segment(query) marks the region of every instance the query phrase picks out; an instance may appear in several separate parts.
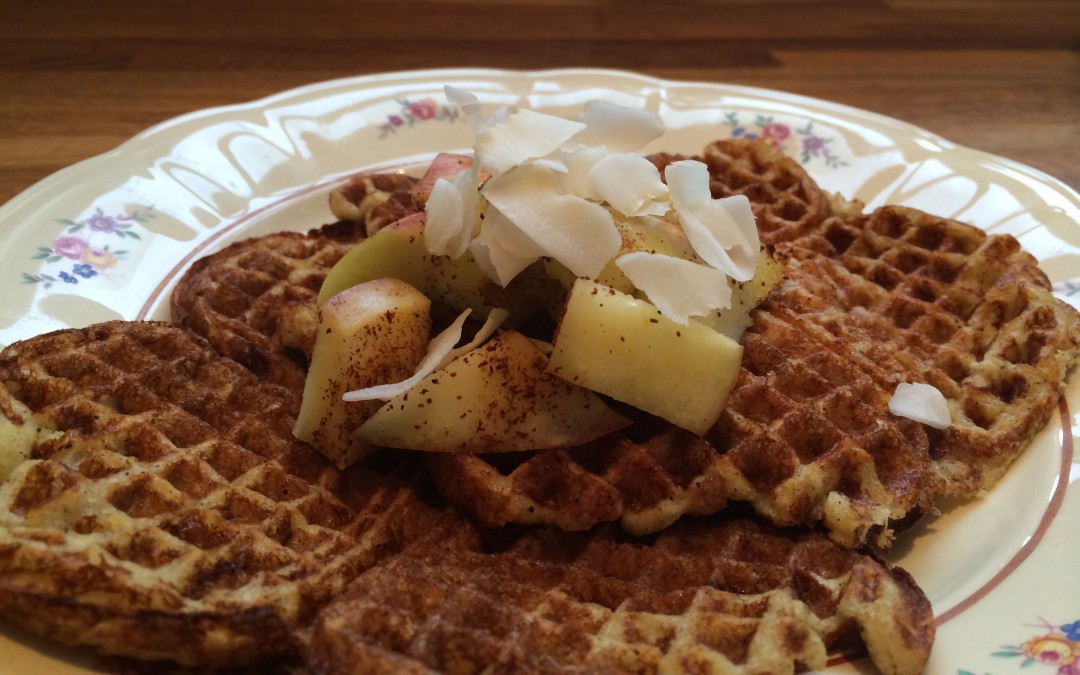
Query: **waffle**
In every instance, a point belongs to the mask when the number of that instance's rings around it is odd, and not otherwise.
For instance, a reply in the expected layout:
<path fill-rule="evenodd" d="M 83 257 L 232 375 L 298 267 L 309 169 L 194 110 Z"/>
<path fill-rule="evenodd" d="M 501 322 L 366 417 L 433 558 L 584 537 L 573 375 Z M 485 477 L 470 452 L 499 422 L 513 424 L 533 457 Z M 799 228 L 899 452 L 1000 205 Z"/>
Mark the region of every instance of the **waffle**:
<path fill-rule="evenodd" d="M 361 465 L 339 473 L 318 452 L 291 437 L 299 398 L 282 387 L 264 383 L 187 331 L 161 324 L 116 322 L 46 334 L 8 347 L 0 355 L 0 563 L 0 614 L 34 632 L 66 643 L 92 645 L 104 653 L 209 666 L 244 665 L 295 657 L 294 630 L 365 568 L 380 561 L 405 541 L 436 533 L 449 524 L 410 487 L 408 466 L 377 471 Z"/>
<path fill-rule="evenodd" d="M 317 619 L 307 647 L 312 672 L 321 675 L 359 675 L 368 673 L 493 672 L 538 673 L 784 673 L 825 667 L 827 650 L 863 643 L 878 670 L 888 675 L 923 672 L 935 629 L 929 603 L 905 573 L 837 545 L 821 535 L 772 531 L 748 520 L 679 523 L 649 543 L 625 540 L 612 528 L 580 536 L 548 530 L 526 534 L 506 551 L 487 553 L 460 549 L 412 550 L 366 572 Z"/>
<path fill-rule="evenodd" d="M 316 302 L 319 290 L 328 271 L 362 236 L 362 226 L 346 223 L 338 223 L 307 233 L 283 232 L 242 240 L 195 262 L 178 283 L 171 296 L 172 320 L 204 337 L 222 354 L 236 361 L 266 380 L 302 392 L 318 319 Z"/>
<path fill-rule="evenodd" d="M 388 173 L 359 174 L 331 192 L 329 199 L 330 208 L 335 217 L 343 221 L 363 224 L 366 235 L 371 236 L 387 225 L 418 211 L 421 206 L 421 199 L 411 192 L 416 185 L 416 179 L 404 174 Z"/>
<path fill-rule="evenodd" d="M 299 392 L 303 389 L 318 319 L 316 303 L 319 290 L 328 271 L 352 246 L 387 223 L 419 210 L 410 192 L 416 179 L 396 173 L 358 176 L 331 193 L 330 204 L 339 221 L 305 233 L 283 232 L 242 240 L 196 261 L 180 280 L 171 295 L 172 320 L 208 339 L 215 349 L 269 381 Z"/>
<path fill-rule="evenodd" d="M 705 439 L 646 423 L 643 429 L 584 447 L 503 458 L 461 454 L 432 456 L 427 463 L 446 497 L 484 524 L 547 523 L 578 531 L 614 519 L 634 535 L 656 532 L 686 514 L 713 513 L 733 501 L 748 501 L 760 513 L 778 525 L 823 524 L 836 542 L 855 547 L 869 542 L 887 548 L 896 525 L 907 524 L 930 509 L 943 494 L 969 496 L 994 484 L 1051 414 L 1070 365 L 1080 351 L 1080 321 L 1074 309 L 1054 299 L 1045 276 L 1011 236 L 989 236 L 974 227 L 905 208 L 888 206 L 863 216 L 855 204 L 820 196 L 795 163 L 746 169 L 777 151 L 763 143 L 717 142 L 706 148 L 716 193 L 733 194 L 743 189 L 757 204 L 763 231 L 787 260 L 784 282 L 756 312 L 745 335 L 742 369 L 723 416 Z M 898 382 L 932 383 L 948 398 L 954 424 L 943 432 L 889 414 L 888 403 Z M 775 191 L 747 187 L 778 180 Z M 678 157 L 653 156 L 659 166 Z"/>
<path fill-rule="evenodd" d="M 1053 412 L 1072 363 L 1080 356 L 1080 315 L 1075 308 L 1053 297 L 1049 281 L 1034 259 L 1011 236 L 990 236 L 973 226 L 891 205 L 853 220 L 829 219 L 821 228 L 793 240 L 790 248 L 802 288 L 788 283 L 781 300 L 789 313 L 773 309 L 768 313 L 808 332 L 816 330 L 818 343 L 847 347 L 845 357 L 889 394 L 898 380 L 930 383 L 949 400 L 953 425 L 941 432 L 924 426 L 933 469 L 947 494 L 971 496 L 995 484 Z M 756 333 L 769 333 L 764 326 Z"/>
<path fill-rule="evenodd" d="M 689 156 L 666 153 L 657 153 L 649 157 L 661 172 L 670 163 L 684 159 L 694 159 L 706 163 L 710 174 L 710 189 L 715 199 L 743 195 L 749 200 L 757 223 L 761 242 L 766 245 L 778 244 L 818 230 L 830 216 L 858 216 L 863 205 L 856 201 L 848 201 L 838 195 L 825 193 L 807 173 L 800 164 L 769 143 L 752 139 L 724 139 L 708 144 L 700 155 Z"/>

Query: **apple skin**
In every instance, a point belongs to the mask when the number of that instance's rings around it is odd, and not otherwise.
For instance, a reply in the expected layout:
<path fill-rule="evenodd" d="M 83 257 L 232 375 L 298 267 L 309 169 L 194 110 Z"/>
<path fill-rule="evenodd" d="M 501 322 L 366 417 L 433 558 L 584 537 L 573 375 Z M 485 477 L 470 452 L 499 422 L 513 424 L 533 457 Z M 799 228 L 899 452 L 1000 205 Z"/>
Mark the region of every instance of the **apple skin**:
<path fill-rule="evenodd" d="M 399 279 L 381 278 L 356 285 L 332 296 L 320 305 L 320 319 L 299 415 L 294 427 L 294 435 L 301 440 L 311 443 L 340 468 L 344 468 L 368 454 L 374 448 L 355 437 L 355 431 L 383 403 L 379 401 L 345 402 L 341 396 L 348 391 L 403 380 L 411 375 L 426 352 L 431 328 L 430 300 L 416 288 Z"/>
<path fill-rule="evenodd" d="M 472 168 L 473 160 L 472 156 L 456 153 L 438 153 L 429 166 L 424 175 L 410 191 L 422 200 L 426 200 L 430 193 L 436 181 L 441 178 L 451 181 L 462 171 Z"/>
<path fill-rule="evenodd" d="M 572 288 L 556 333 L 548 371 L 578 385 L 631 405 L 699 435 L 704 435 L 719 417 L 739 373 L 743 348 L 732 339 L 702 324 L 680 325 L 663 316 L 654 305 L 591 280 L 578 279 Z"/>
<path fill-rule="evenodd" d="M 476 318 L 483 319 L 495 307 L 506 309 L 511 315 L 510 325 L 524 321 L 551 303 L 552 296 L 562 297 L 559 285 L 545 276 L 539 263 L 527 268 L 504 289 L 486 276 L 468 251 L 458 259 L 428 253 L 424 243 L 425 213 L 417 213 L 391 224 L 355 246 L 330 270 L 320 290 L 320 301 L 359 283 L 385 277 L 398 278 L 421 290 L 432 300 L 459 312 L 469 308 Z"/>
<path fill-rule="evenodd" d="M 388 401 L 358 429 L 358 437 L 372 444 L 422 451 L 484 453 L 550 449 L 580 445 L 631 424 L 628 420 L 611 409 L 596 394 L 546 373 L 548 358 L 532 340 L 515 331 L 504 331 L 484 344 L 430 375 L 408 392 Z"/>

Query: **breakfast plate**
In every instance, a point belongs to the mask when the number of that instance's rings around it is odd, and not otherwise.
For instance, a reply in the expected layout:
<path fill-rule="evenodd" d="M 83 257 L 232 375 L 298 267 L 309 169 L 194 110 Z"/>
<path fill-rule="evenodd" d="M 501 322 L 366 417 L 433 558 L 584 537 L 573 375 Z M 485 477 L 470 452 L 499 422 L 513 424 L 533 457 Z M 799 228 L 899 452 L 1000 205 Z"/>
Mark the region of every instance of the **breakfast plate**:
<path fill-rule="evenodd" d="M 190 262 L 243 237 L 280 230 L 305 230 L 331 221 L 326 194 L 347 177 L 360 171 L 411 171 L 441 151 L 468 150 L 474 136 L 459 111 L 446 103 L 443 88 L 448 84 L 473 93 L 487 106 L 518 105 L 575 118 L 586 102 L 598 99 L 655 111 L 668 131 L 644 150 L 695 153 L 708 141 L 725 137 L 757 137 L 769 141 L 796 159 L 825 190 L 863 201 L 870 207 L 898 203 L 1016 237 L 1040 262 L 1060 299 L 1080 307 L 1080 195 L 1060 182 L 1021 164 L 953 144 L 931 133 L 889 118 L 823 101 L 762 89 L 707 83 L 665 81 L 630 73 L 605 70 L 512 71 L 459 69 L 392 73 L 313 84 L 254 102 L 196 112 L 153 127 L 114 150 L 56 173 L 0 207 L 4 245 L 0 253 L 0 346 L 49 330 L 113 319 L 168 319 L 168 294 Z M 1080 673 L 1080 499 L 1080 466 L 1073 450 L 1080 425 L 1080 378 L 1074 372 L 1056 413 L 1001 482 L 979 500 L 949 505 L 900 538 L 889 557 L 912 574 L 932 601 L 939 635 L 926 671 L 930 673 Z M 1 672 L 96 673 L 102 665 L 80 650 L 64 649 L 0 624 Z M 867 662 L 839 657 L 830 662 L 828 673 L 870 672 Z"/>

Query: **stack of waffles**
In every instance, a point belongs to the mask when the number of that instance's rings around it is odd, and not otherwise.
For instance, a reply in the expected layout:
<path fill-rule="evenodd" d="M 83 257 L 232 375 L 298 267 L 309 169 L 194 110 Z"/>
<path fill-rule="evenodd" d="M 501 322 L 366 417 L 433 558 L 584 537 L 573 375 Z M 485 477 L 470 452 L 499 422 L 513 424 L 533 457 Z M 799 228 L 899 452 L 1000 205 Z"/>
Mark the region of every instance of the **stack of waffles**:
<path fill-rule="evenodd" d="M 291 435 L 317 320 L 316 294 L 326 273 L 352 243 L 422 206 L 410 178 L 361 176 L 333 193 L 331 204 L 341 222 L 306 234 L 278 234 L 239 242 L 194 264 L 172 296 L 176 325 L 113 323 L 49 334 L 7 347 L 0 358 L 0 613 L 37 632 L 111 653 L 208 667 L 285 663 L 317 673 L 446 672 L 660 672 L 783 673 L 824 667 L 831 652 L 864 649 L 882 673 L 921 673 L 935 632 L 930 604 L 906 573 L 879 560 L 898 532 L 945 496 L 969 496 L 994 484 L 1049 417 L 1080 346 L 1080 316 L 1052 296 L 1045 276 L 1013 239 L 908 209 L 888 206 L 866 214 L 860 204 L 823 193 L 800 166 L 765 142 L 717 141 L 703 150 L 715 197 L 744 193 L 752 203 L 763 240 L 785 260 L 785 279 L 752 315 L 738 381 L 719 423 L 701 438 L 642 415 L 627 429 L 581 447 L 521 453 L 424 455 L 386 450 L 341 472 Z M 888 400 L 899 382 L 929 382 L 946 396 L 954 423 L 943 432 L 889 413 Z M 682 157 L 657 155 L 658 167 Z"/>

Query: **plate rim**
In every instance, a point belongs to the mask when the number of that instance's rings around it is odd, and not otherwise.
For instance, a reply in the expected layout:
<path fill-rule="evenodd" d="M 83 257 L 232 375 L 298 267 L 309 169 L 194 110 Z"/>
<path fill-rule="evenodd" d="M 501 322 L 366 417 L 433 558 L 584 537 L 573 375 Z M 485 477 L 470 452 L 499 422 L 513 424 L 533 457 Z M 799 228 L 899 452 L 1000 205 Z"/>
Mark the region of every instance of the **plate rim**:
<path fill-rule="evenodd" d="M 954 142 L 936 132 L 895 117 L 847 104 L 766 87 L 695 79 L 666 78 L 628 70 L 611 68 L 581 68 L 519 69 L 451 67 L 410 69 L 345 76 L 304 84 L 258 98 L 188 111 L 157 122 L 128 138 L 112 148 L 85 158 L 48 174 L 24 189 L 0 206 L 0 220 L 9 206 L 13 209 L 41 189 L 42 184 L 61 180 L 71 172 L 85 168 L 86 164 L 114 156 L 161 133 L 186 123 L 220 114 L 265 107 L 304 95 L 335 88 L 397 81 L 408 78 L 458 78 L 464 75 L 534 78 L 579 75 L 631 79 L 662 87 L 694 87 L 724 89 L 764 98 L 781 98 L 799 104 L 809 105 L 844 114 L 849 114 L 922 137 L 953 149 L 960 149 L 977 154 L 987 160 L 1053 186 L 1080 208 L 1080 192 L 1049 173 L 1004 156 Z"/>
<path fill-rule="evenodd" d="M 927 139 L 951 149 L 961 150 L 996 166 L 1015 171 L 1052 188 L 1080 209 L 1080 194 L 1062 181 L 1040 170 L 998 155 L 955 143 L 934 132 L 902 120 L 849 105 L 769 88 L 720 82 L 663 78 L 631 71 L 601 68 L 563 68 L 532 70 L 488 68 L 436 68 L 404 70 L 342 77 L 305 84 L 244 102 L 221 105 L 187 112 L 156 123 L 106 151 L 79 161 L 45 176 L 0 206 L 0 223 L 24 204 L 37 198 L 39 192 L 45 192 L 95 163 L 123 155 L 143 143 L 152 143 L 158 135 L 193 122 L 212 123 L 214 116 L 233 114 L 281 104 L 293 99 L 341 88 L 368 87 L 378 83 L 391 83 L 403 79 L 459 79 L 470 76 L 507 77 L 526 79 L 592 76 L 637 82 L 656 88 L 699 88 L 783 102 L 788 104 L 854 116 L 862 120 L 873 121 L 897 132 Z M 1073 437 L 1072 429 L 1062 419 L 1063 431 Z M 1062 487 L 1063 499 L 1070 485 Z"/>

